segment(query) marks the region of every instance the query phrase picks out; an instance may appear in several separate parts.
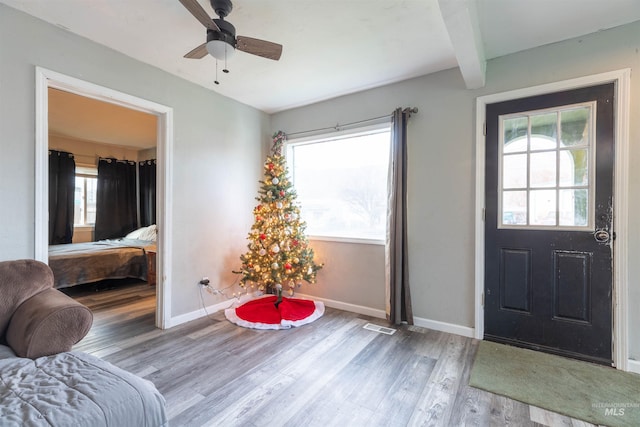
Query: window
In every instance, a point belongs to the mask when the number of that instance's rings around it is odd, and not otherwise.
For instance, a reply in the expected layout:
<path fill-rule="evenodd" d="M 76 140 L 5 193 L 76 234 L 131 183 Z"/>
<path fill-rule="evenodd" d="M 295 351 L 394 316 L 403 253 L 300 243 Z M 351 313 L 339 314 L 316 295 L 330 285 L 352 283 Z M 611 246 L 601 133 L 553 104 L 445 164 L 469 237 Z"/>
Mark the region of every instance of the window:
<path fill-rule="evenodd" d="M 593 148 L 595 104 L 587 103 L 569 106 L 561 109 L 534 111 L 522 114 L 501 116 L 499 120 L 500 130 L 500 228 L 589 229 L 593 227 L 594 146 Z"/>
<path fill-rule="evenodd" d="M 74 206 L 74 226 L 91 226 L 95 224 L 96 210 L 97 171 L 97 168 L 83 167 L 76 167 Z"/>
<path fill-rule="evenodd" d="M 287 145 L 288 164 L 301 208 L 303 218 L 307 224 L 306 233 L 313 237 L 325 238 L 329 240 L 384 240 L 386 233 L 387 181 L 390 145 L 390 126 L 386 124 L 341 134 L 290 141 Z"/>

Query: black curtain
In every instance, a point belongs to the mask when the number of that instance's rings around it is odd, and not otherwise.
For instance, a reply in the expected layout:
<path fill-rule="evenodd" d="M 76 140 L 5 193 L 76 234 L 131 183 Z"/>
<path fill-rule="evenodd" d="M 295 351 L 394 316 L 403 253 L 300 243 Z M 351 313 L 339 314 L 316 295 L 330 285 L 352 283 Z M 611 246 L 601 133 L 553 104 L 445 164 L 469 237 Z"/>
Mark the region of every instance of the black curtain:
<path fill-rule="evenodd" d="M 95 240 L 102 240 L 122 237 L 131 231 L 137 228 L 136 168 L 136 162 L 121 161 L 111 158 L 100 158 L 98 165 L 95 235 Z"/>
<path fill-rule="evenodd" d="M 66 152 L 53 150 L 49 150 L 49 245 L 71 243 L 73 235 L 74 213 L 75 171 L 75 162 L 73 154 Z"/>
<path fill-rule="evenodd" d="M 140 226 L 148 226 L 156 223 L 156 159 L 139 162 L 139 183 L 140 205 Z"/>

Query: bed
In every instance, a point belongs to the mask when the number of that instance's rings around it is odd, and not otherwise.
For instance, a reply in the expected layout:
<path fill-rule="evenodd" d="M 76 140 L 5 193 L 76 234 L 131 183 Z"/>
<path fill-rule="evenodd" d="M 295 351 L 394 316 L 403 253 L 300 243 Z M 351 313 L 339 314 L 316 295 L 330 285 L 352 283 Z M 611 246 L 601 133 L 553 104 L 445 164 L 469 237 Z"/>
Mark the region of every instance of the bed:
<path fill-rule="evenodd" d="M 95 282 L 107 279 L 135 278 L 147 281 L 148 276 L 147 265 L 147 252 L 156 252 L 155 231 L 154 225 L 154 234 L 135 233 L 141 229 L 135 231 L 120 239 L 103 240 L 94 242 L 53 245 L 49 247 L 49 265 L 54 274 L 54 287 L 60 289 L 82 284 Z"/>

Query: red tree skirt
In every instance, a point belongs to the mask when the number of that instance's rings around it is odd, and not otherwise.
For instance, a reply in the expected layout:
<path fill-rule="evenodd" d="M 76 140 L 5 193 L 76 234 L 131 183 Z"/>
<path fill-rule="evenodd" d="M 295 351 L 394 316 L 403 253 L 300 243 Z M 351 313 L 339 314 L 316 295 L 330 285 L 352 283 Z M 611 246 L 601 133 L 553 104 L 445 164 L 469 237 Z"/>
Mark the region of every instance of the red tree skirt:
<path fill-rule="evenodd" d="M 281 302 L 276 308 L 275 303 L 278 297 L 274 295 L 268 295 L 250 301 L 235 308 L 230 308 L 225 310 L 225 315 L 229 321 L 243 327 L 258 329 L 286 329 L 301 326 L 305 324 L 310 323 L 319 318 L 324 314 L 324 304 L 321 302 L 283 297 Z"/>

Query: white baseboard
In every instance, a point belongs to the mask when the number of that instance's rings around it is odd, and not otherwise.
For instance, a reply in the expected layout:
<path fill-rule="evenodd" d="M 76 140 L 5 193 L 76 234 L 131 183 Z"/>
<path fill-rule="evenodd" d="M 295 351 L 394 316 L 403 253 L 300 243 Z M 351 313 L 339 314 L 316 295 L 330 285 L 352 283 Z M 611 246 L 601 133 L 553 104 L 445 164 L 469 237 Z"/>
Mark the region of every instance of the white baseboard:
<path fill-rule="evenodd" d="M 627 363 L 627 368 L 629 372 L 640 374 L 640 361 L 636 360 L 629 359 Z"/>
<path fill-rule="evenodd" d="M 414 325 L 438 331 L 459 335 L 466 337 L 474 338 L 474 328 L 434 320 L 417 317 L 414 316 Z"/>
<path fill-rule="evenodd" d="M 366 315 L 382 319 L 386 319 L 386 312 L 383 310 L 332 300 L 309 295 L 296 293 L 297 297 L 316 300 L 324 302 L 326 306 L 334 308 Z M 414 325 L 430 329 L 459 335 L 472 338 L 474 337 L 474 328 L 466 327 L 454 324 L 416 317 L 414 315 Z"/>
<path fill-rule="evenodd" d="M 304 294 L 297 293 L 293 296 L 302 299 L 311 299 L 317 301 L 323 302 L 326 306 L 342 310 L 370 316 L 383 319 L 386 319 L 386 314 L 384 310 L 376 309 L 369 307 L 333 300 Z"/>
<path fill-rule="evenodd" d="M 187 313 L 173 317 L 169 321 L 168 329 L 169 328 L 194 320 L 198 319 L 207 315 L 207 313 L 210 315 L 218 311 L 223 310 L 230 307 L 230 306 L 235 300 L 233 301 L 224 301 L 213 305 L 207 306 L 205 312 L 205 308 L 203 308 Z"/>
<path fill-rule="evenodd" d="M 314 296 L 305 294 L 296 293 L 294 297 L 304 299 L 309 299 L 322 302 L 328 307 L 370 316 L 375 318 L 386 319 L 386 312 L 383 310 Z M 474 338 L 474 328 L 433 320 L 418 317 L 414 317 L 414 325 L 438 331 Z M 171 327 L 194 320 L 230 307 L 232 301 L 225 301 L 206 307 L 206 312 L 203 308 L 171 318 L 169 327 Z M 633 369 L 632 364 L 636 364 L 635 368 L 640 372 L 640 362 L 630 361 L 629 370 Z"/>

